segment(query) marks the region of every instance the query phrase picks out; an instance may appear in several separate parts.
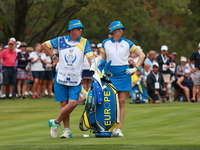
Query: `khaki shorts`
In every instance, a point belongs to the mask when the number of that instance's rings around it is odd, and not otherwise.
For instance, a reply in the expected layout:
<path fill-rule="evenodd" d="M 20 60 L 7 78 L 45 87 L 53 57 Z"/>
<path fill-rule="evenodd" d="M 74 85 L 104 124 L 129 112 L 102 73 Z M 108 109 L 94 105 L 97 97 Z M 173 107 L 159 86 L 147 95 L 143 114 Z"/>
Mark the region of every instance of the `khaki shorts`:
<path fill-rule="evenodd" d="M 196 85 L 200 85 L 200 70 L 197 70 L 194 74 L 194 84 Z"/>

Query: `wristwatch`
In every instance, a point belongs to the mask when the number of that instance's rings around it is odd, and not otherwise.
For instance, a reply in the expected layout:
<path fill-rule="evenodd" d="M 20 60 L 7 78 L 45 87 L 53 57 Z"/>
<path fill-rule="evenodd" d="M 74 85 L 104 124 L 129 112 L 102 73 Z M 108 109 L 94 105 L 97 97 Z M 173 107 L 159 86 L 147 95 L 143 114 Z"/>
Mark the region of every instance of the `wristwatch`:
<path fill-rule="evenodd" d="M 57 56 L 55 53 L 52 57 L 52 60 L 54 60 L 58 57 Z"/>

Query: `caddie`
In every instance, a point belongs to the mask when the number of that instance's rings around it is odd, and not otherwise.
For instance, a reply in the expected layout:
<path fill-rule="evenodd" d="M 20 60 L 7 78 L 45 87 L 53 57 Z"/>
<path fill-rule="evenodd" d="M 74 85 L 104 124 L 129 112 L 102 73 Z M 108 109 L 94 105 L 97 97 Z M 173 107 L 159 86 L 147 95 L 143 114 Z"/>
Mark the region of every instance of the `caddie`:
<path fill-rule="evenodd" d="M 82 67 L 84 54 L 87 58 L 91 66 L 93 55 L 90 45 L 89 41 L 81 36 L 81 34 L 84 28 L 80 20 L 73 20 L 69 22 L 69 27 L 68 29 L 69 35 L 58 37 L 54 39 L 44 42 L 42 45 L 44 49 L 55 62 L 57 63 L 55 80 L 54 84 L 55 94 L 55 101 L 60 102 L 61 108 L 59 115 L 56 119 L 50 119 L 49 121 L 50 133 L 52 138 L 57 138 L 57 130 L 61 125 L 60 124 L 62 120 L 65 128 L 65 129 L 60 137 L 63 138 L 71 138 L 72 136 L 70 129 L 70 114 L 74 109 L 77 105 L 79 97 L 79 94 L 81 90 L 81 79 Z M 51 49 L 58 49 L 59 53 L 59 57 L 53 53 Z"/>

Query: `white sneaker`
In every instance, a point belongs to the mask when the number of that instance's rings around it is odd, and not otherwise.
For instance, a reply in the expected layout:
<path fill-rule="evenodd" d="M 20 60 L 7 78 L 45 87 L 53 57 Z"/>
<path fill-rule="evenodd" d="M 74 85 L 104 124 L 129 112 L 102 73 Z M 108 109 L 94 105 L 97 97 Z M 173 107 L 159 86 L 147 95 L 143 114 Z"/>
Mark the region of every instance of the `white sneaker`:
<path fill-rule="evenodd" d="M 112 134 L 114 134 L 116 132 L 116 128 L 115 128 L 112 130 Z"/>
<path fill-rule="evenodd" d="M 27 92 L 30 94 L 28 95 L 33 95 L 32 91 Z"/>
<path fill-rule="evenodd" d="M 51 96 L 54 96 L 54 93 L 52 91 Z"/>
<path fill-rule="evenodd" d="M 25 95 L 26 96 L 28 96 L 28 92 L 26 90 Z"/>
<path fill-rule="evenodd" d="M 48 95 L 48 92 L 46 88 L 44 93 L 46 94 L 44 95 Z"/>
<path fill-rule="evenodd" d="M 2 94 L 1 97 L 1 99 L 5 99 L 6 98 L 6 94 Z"/>
<path fill-rule="evenodd" d="M 120 129 L 116 129 L 118 130 L 114 131 L 113 136 L 114 137 L 123 137 L 122 131 Z"/>
<path fill-rule="evenodd" d="M 72 138 L 72 134 L 69 128 L 68 128 L 64 130 L 62 136 L 61 134 L 60 138 Z"/>
<path fill-rule="evenodd" d="M 51 119 L 48 121 L 49 125 L 49 126 L 51 130 L 50 129 L 50 134 L 52 138 L 57 138 L 57 129 L 62 125 L 58 124 L 55 124 L 55 119 Z"/>

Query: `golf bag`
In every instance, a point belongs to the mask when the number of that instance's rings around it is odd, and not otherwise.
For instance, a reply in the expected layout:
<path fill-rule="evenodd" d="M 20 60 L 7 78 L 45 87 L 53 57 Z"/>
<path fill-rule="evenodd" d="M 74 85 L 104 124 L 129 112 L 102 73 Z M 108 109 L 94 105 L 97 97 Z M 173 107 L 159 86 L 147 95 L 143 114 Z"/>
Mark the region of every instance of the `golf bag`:
<path fill-rule="evenodd" d="M 101 56 L 99 59 L 99 57 L 93 60 L 94 66 L 92 65 L 95 69 L 94 68 L 93 82 L 91 83 L 91 87 L 88 92 L 87 98 L 85 104 L 85 108 L 81 117 L 79 125 L 80 130 L 85 131 L 89 130 L 90 128 L 90 134 L 92 130 L 96 137 L 111 137 L 112 133 L 112 131 L 119 123 L 119 105 L 118 96 L 117 92 L 115 88 L 108 79 L 107 75 L 109 66 L 110 66 L 111 62 L 107 63 L 105 67 L 106 60 L 103 65 L 104 69 L 100 67 L 98 68 L 101 69 L 97 71 L 97 63 L 101 60 Z M 83 128 L 83 122 L 86 127 L 86 129 Z M 104 75 L 101 73 L 102 69 L 104 73 L 105 71 Z M 101 75 L 97 73 L 98 71 L 102 74 Z M 85 136 L 83 137 L 89 137 L 89 135 Z"/>

